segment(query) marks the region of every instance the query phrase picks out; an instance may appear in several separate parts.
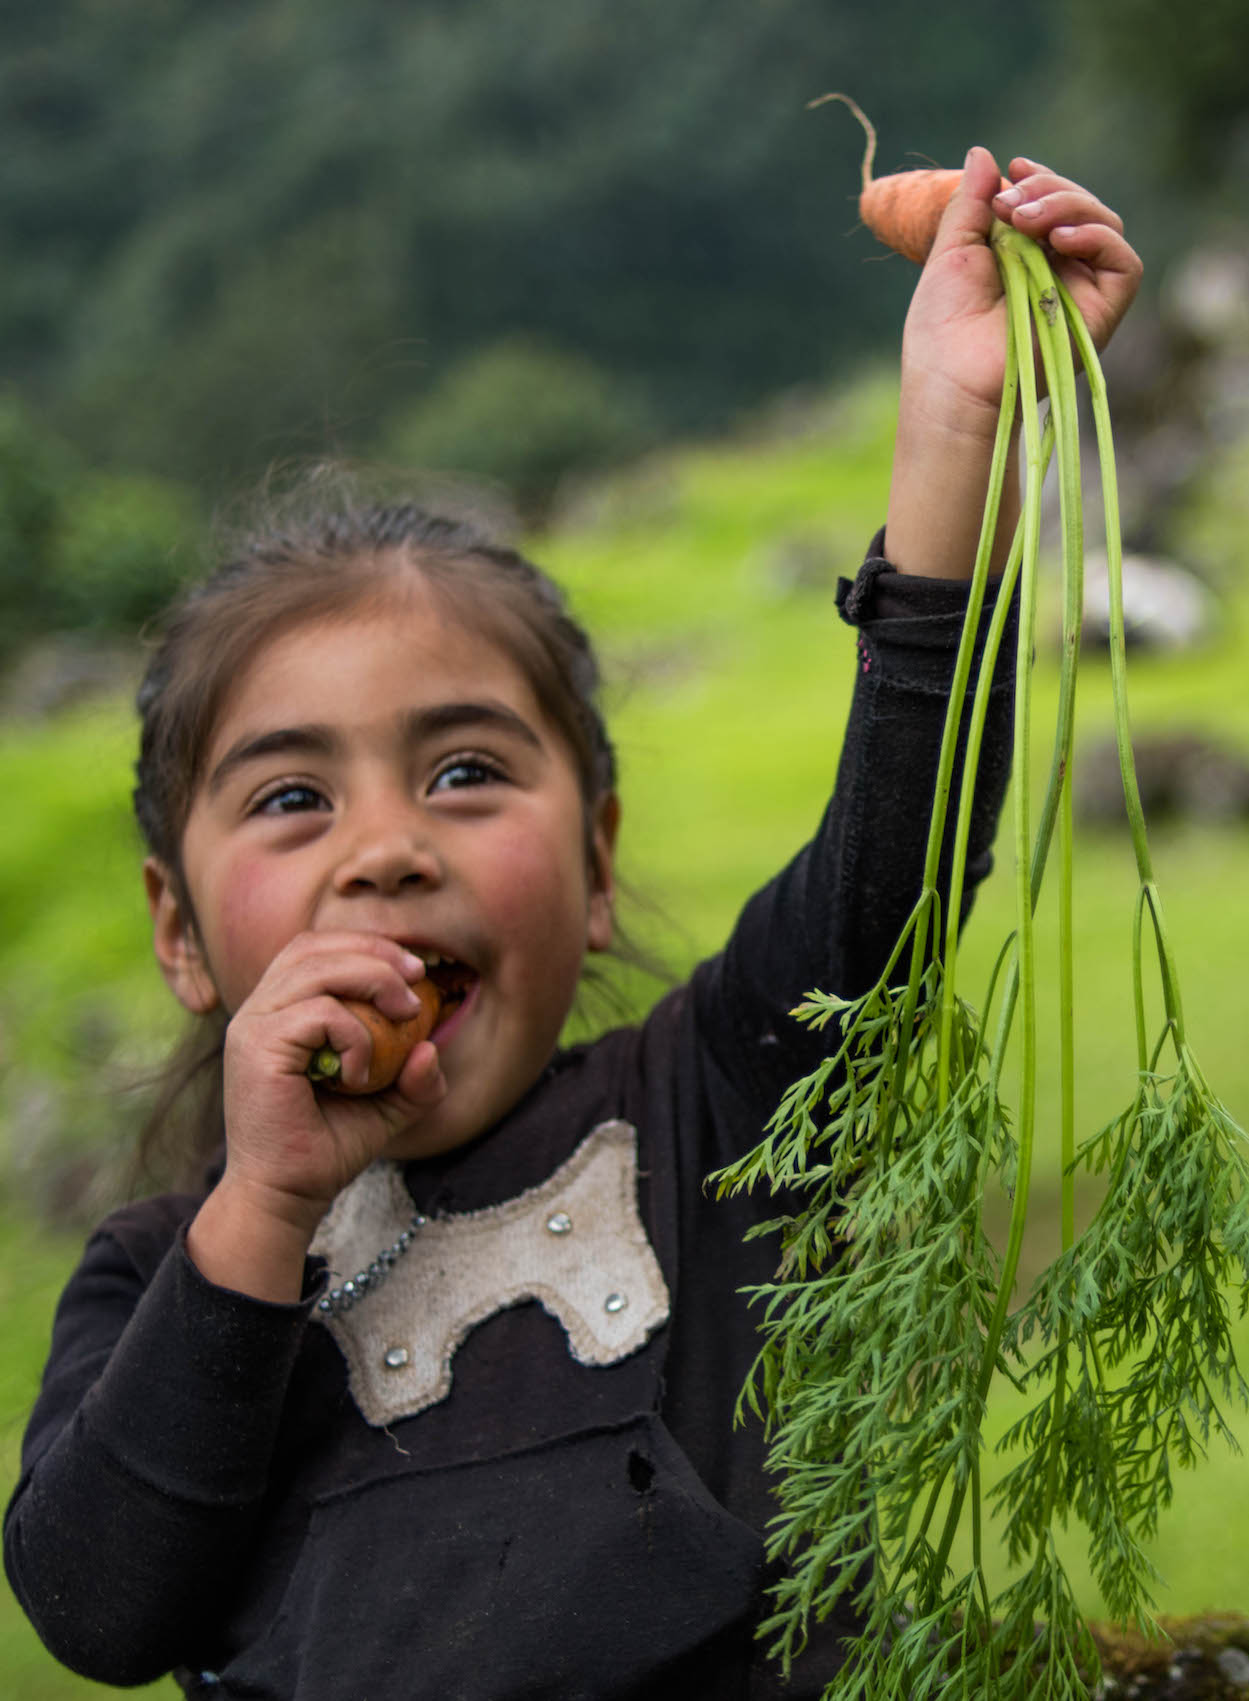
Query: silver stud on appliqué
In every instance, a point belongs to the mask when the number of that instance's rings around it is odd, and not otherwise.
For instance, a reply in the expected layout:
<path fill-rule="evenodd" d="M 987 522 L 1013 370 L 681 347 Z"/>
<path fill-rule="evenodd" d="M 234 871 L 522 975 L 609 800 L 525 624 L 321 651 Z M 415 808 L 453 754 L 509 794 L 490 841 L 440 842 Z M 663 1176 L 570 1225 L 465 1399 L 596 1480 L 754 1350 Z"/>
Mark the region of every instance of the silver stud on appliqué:
<path fill-rule="evenodd" d="M 619 1292 L 613 1292 L 607 1296 L 604 1302 L 604 1310 L 610 1314 L 616 1314 L 624 1310 L 628 1303 L 627 1296 Z"/>
<path fill-rule="evenodd" d="M 565 1235 L 571 1232 L 573 1226 L 571 1217 L 565 1211 L 558 1211 L 550 1216 L 546 1222 L 546 1227 L 549 1233 L 559 1236 Z"/>
<path fill-rule="evenodd" d="M 408 1348 L 401 1346 L 394 1346 L 386 1350 L 383 1356 L 383 1362 L 386 1369 L 396 1370 L 406 1367 L 410 1361 L 410 1354 Z"/>

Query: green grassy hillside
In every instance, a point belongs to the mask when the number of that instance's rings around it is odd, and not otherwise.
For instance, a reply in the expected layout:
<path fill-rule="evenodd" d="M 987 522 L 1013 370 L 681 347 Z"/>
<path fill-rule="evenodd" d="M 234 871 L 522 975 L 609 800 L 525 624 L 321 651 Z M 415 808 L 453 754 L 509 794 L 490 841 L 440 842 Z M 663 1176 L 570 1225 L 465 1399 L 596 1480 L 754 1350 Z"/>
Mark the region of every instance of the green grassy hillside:
<path fill-rule="evenodd" d="M 818 817 L 835 768 L 853 671 L 853 640 L 831 603 L 837 572 L 852 573 L 884 510 L 892 429 L 892 384 L 873 379 L 786 428 L 662 458 L 588 494 L 537 549 L 602 642 L 622 763 L 624 875 L 643 896 L 632 922 L 680 970 L 720 941 L 746 895 L 800 845 Z M 0 848 L 0 1022 L 9 1216 L 0 1228 L 0 1288 L 6 1325 L 0 1345 L 0 1474 L 12 1480 L 21 1425 L 35 1386 L 52 1306 L 74 1247 L 31 1226 L 31 1203 L 47 1196 L 48 1153 L 126 1123 L 106 1090 L 120 1064 L 148 1058 L 171 1031 L 167 1000 L 149 960 L 128 794 L 132 731 L 124 704 L 0 732 L 0 774 L 10 827 Z M 1155 858 L 1182 974 L 1191 1036 L 1210 1080 L 1242 1122 L 1249 1118 L 1249 1049 L 1243 1041 L 1243 965 L 1249 940 L 1249 908 L 1240 895 L 1249 861 L 1249 829 L 1187 827 L 1154 835 Z M 1125 835 L 1081 834 L 1077 873 L 1079 1105 L 1089 1132 L 1129 1097 L 1134 1067 L 1130 1003 L 1130 930 L 1136 879 Z M 1249 599 L 1242 590 L 1229 603 L 1221 637 L 1197 655 L 1137 659 L 1131 671 L 1137 729 L 1194 726 L 1249 743 Z M 1158 1544 L 1167 1611 L 1242 1605 L 1233 1543 L 1248 1519 L 1249 1475 L 1222 1455 L 1187 1484 Z M 7 1595 L 0 1604 L 0 1690 L 33 1701 L 90 1693 L 46 1661 Z M 964 950 L 969 988 L 979 987 L 1011 923 L 1009 881 L 998 875 L 981 895 Z M 1057 1191 L 1056 1094 L 1052 1053 L 1044 1065 L 1040 1125 L 1050 1143 L 1029 1259 L 1048 1258 L 1056 1231 L 1045 1193 Z M 1103 661 L 1091 655 L 1082 673 L 1079 737 L 1087 740 L 1109 728 L 1109 680 Z M 1045 766 L 1056 671 L 1048 643 L 1038 656 L 1037 768 Z"/>

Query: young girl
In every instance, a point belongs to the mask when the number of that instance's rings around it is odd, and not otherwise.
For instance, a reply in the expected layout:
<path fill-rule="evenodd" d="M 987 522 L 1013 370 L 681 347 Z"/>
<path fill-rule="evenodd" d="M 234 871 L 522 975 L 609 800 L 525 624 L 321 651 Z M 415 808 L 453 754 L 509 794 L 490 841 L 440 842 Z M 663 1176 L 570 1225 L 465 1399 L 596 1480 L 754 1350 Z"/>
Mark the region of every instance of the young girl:
<path fill-rule="evenodd" d="M 908 315 L 897 453 L 885 532 L 841 606 L 859 632 L 854 701 L 834 798 L 811 844 L 746 907 L 726 946 L 641 1024 L 568 1051 L 557 1045 L 586 957 L 611 945 L 613 852 L 619 813 L 591 651 L 550 585 L 519 557 L 407 508 L 343 514 L 256 546 L 176 609 L 139 695 L 143 726 L 136 795 L 156 955 L 175 997 L 204 1022 L 216 1160 L 205 1190 L 125 1207 L 99 1229 L 65 1292 L 5 1531 L 12 1584 L 49 1647 L 77 1671 L 125 1686 L 174 1670 L 188 1695 L 309 1701 L 767 1695 L 781 1685 L 752 1640 L 767 1585 L 761 1535 L 770 1513 L 759 1426 L 733 1430 L 733 1403 L 757 1348 L 741 1287 L 769 1278 L 774 1243 L 742 1236 L 774 1200 L 711 1201 L 702 1179 L 756 1141 L 781 1092 L 825 1044 L 786 1016 L 813 985 L 853 994 L 873 981 L 917 891 L 930 790 L 964 588 L 974 550 L 1002 374 L 1002 296 L 986 237 L 994 214 L 1047 241 L 1099 344 L 1131 301 L 1140 269 L 1115 217 L 1084 190 L 1023 159 L 1004 195 L 993 158 L 973 149 Z M 442 1015 L 388 1090 L 354 1097 L 309 1082 L 309 1060 L 327 1045 L 340 1055 L 345 1087 L 363 1084 L 372 1042 L 350 999 L 399 1019 L 415 1009 L 423 979 L 441 989 Z M 972 867 L 983 876 L 1006 772 L 1009 680 L 1001 681 L 983 768 Z M 853 1620 L 822 1625 L 786 1694 L 819 1694 Z"/>

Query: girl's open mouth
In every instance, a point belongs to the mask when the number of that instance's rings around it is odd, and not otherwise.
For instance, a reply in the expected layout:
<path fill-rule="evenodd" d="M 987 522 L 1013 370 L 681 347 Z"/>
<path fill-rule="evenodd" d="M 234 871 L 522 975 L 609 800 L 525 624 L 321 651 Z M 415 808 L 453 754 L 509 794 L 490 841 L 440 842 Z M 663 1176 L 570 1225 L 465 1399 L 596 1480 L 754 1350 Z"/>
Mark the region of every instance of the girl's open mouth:
<path fill-rule="evenodd" d="M 464 1003 L 478 978 L 475 972 L 466 965 L 436 952 L 421 953 L 427 977 L 438 990 L 442 1005 L 439 1017 L 439 1025 L 447 1021 Z"/>

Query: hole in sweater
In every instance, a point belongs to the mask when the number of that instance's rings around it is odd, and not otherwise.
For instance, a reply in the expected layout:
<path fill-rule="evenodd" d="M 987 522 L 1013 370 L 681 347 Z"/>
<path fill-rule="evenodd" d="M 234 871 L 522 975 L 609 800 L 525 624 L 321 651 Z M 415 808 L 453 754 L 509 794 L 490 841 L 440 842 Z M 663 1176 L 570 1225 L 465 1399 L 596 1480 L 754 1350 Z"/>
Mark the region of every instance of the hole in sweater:
<path fill-rule="evenodd" d="M 629 1456 L 628 1466 L 629 1483 L 638 1494 L 645 1494 L 651 1489 L 655 1474 L 655 1468 L 647 1458 L 637 1451 L 632 1451 Z"/>

